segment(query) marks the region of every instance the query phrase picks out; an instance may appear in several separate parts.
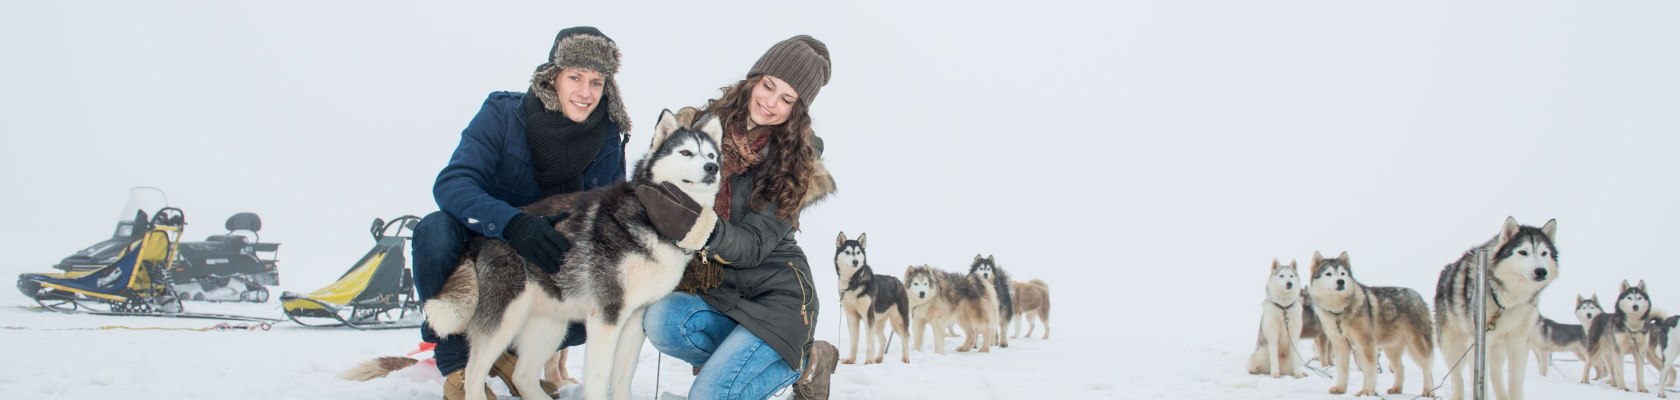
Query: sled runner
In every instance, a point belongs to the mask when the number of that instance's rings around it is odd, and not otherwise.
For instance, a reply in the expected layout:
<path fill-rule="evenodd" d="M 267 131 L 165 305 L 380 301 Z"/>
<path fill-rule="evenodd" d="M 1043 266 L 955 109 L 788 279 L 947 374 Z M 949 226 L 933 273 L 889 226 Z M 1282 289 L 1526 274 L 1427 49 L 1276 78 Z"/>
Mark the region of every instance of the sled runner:
<path fill-rule="evenodd" d="M 317 327 L 346 326 L 358 329 L 388 329 L 416 327 L 425 320 L 419 309 L 421 303 L 414 293 L 412 274 L 406 266 L 405 246 L 420 218 L 410 215 L 406 215 L 388 222 L 376 218 L 370 231 L 376 242 L 374 247 L 337 280 L 323 288 L 306 294 L 285 292 L 281 295 L 282 305 L 286 316 L 300 325 Z"/>

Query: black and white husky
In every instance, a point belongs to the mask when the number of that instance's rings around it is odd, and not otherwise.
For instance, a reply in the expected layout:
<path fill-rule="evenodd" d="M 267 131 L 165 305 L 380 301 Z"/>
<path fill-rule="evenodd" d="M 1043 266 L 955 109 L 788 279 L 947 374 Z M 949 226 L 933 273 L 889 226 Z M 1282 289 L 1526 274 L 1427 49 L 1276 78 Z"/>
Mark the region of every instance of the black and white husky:
<path fill-rule="evenodd" d="M 693 252 L 704 244 L 717 220 L 712 207 L 719 184 L 718 145 L 722 131 L 716 118 L 707 118 L 697 127 L 682 126 L 668 109 L 660 117 L 648 156 L 638 162 L 631 181 L 586 192 L 551 196 L 523 208 L 525 212 L 540 216 L 567 212 L 571 215 L 556 226 L 573 244 L 559 273 L 547 274 L 526 261 L 504 242 L 481 238 L 473 240 L 459 268 L 446 283 L 439 296 L 425 303 L 426 320 L 441 335 L 465 333 L 473 345 L 465 371 L 466 388 L 482 388 L 493 362 L 510 346 L 546 355 L 558 348 L 570 321 L 583 321 L 590 337 L 586 347 L 583 390 L 585 399 L 629 398 L 631 380 L 645 335 L 641 320 L 646 307 L 674 290 Z M 658 186 L 671 183 L 700 205 L 701 216 L 683 239 L 661 239 L 634 190 L 641 185 Z M 545 357 L 520 357 L 511 377 L 520 394 L 543 393 L 537 382 Z M 466 389 L 467 399 L 483 400 L 484 391 Z"/>
<path fill-rule="evenodd" d="M 1630 389 L 1625 385 L 1623 361 L 1624 356 L 1632 355 L 1635 365 L 1634 374 L 1638 392 L 1648 392 L 1644 379 L 1644 366 L 1648 359 L 1646 354 L 1648 335 L 1646 331 L 1651 327 L 1651 302 L 1643 279 L 1636 285 L 1631 285 L 1624 279 L 1612 313 L 1596 316 L 1588 333 L 1588 351 L 1590 359 L 1602 362 L 1609 367 L 1613 387 L 1626 391 Z"/>
<path fill-rule="evenodd" d="M 1449 366 L 1457 364 L 1461 357 L 1467 357 L 1475 336 L 1475 320 L 1471 307 L 1477 264 L 1477 250 L 1486 250 L 1488 287 L 1483 302 L 1488 317 L 1486 333 L 1490 388 L 1496 400 L 1519 400 L 1523 398 L 1523 382 L 1526 372 L 1531 334 L 1539 317 L 1537 307 L 1539 294 L 1558 277 L 1555 218 L 1539 228 L 1519 225 L 1515 219 L 1508 217 L 1498 234 L 1483 244 L 1467 251 L 1457 260 L 1444 267 L 1439 275 L 1434 310 L 1441 352 Z M 1450 371 L 1453 400 L 1463 400 L 1465 391 L 1463 373 L 1467 368 L 1455 368 Z"/>
<path fill-rule="evenodd" d="M 909 345 L 909 307 L 904 286 L 897 277 L 875 274 L 866 259 L 867 234 L 861 234 L 854 240 L 850 240 L 840 231 L 836 244 L 835 264 L 839 283 L 841 305 L 849 326 L 850 338 L 850 355 L 839 362 L 846 364 L 856 363 L 860 322 L 865 324 L 868 344 L 864 364 L 881 363 L 884 357 L 887 337 L 882 328 L 890 327 L 901 339 L 901 362 L 908 363 Z"/>
<path fill-rule="evenodd" d="M 1014 317 L 1014 301 L 1012 297 L 1011 282 L 1009 275 L 996 263 L 994 255 L 987 255 L 984 259 L 978 253 L 971 263 L 970 274 L 977 275 L 984 281 L 992 282 L 996 295 L 999 308 L 998 321 L 999 327 L 995 332 L 994 342 L 1000 347 L 1005 348 L 1009 347 L 1007 329 Z"/>

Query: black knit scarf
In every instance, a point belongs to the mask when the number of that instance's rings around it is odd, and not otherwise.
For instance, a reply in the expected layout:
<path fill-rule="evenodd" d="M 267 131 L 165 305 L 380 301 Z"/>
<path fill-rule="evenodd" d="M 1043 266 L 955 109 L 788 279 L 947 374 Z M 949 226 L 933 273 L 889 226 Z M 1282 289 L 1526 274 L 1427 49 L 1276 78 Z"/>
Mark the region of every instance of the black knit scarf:
<path fill-rule="evenodd" d="M 546 110 L 538 96 L 529 93 L 523 100 L 522 108 L 525 114 L 526 137 L 531 153 L 536 180 L 544 196 L 582 190 L 582 176 L 605 140 L 614 134 L 609 124 L 603 124 L 608 107 L 598 106 L 583 123 L 574 122 L 562 113 Z M 608 100 L 604 95 L 598 104 L 605 105 Z"/>

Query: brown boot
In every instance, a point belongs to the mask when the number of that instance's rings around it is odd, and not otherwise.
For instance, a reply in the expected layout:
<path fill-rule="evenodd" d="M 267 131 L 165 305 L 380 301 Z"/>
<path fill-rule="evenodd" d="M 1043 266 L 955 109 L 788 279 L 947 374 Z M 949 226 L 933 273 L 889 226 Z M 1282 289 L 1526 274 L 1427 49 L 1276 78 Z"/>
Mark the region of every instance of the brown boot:
<path fill-rule="evenodd" d="M 465 394 L 464 369 L 463 371 L 457 371 L 446 376 L 444 382 L 444 388 L 443 392 L 445 400 L 465 400 Z M 485 386 L 483 389 L 487 398 L 492 399 L 496 397 L 489 387 Z"/>
<path fill-rule="evenodd" d="M 797 400 L 825 400 L 829 399 L 831 377 L 836 368 L 839 353 L 837 348 L 828 342 L 819 340 L 813 343 L 806 361 L 806 367 L 794 385 L 795 392 L 793 398 Z"/>
<path fill-rule="evenodd" d="M 517 362 L 517 358 L 514 354 L 504 352 L 493 364 L 490 372 L 490 376 L 500 378 L 509 389 L 512 396 L 524 399 L 552 399 L 558 391 L 558 387 L 552 383 L 544 380 L 539 380 L 539 384 L 548 396 L 544 397 L 530 397 L 522 396 L 514 385 L 512 379 L 514 368 Z"/>

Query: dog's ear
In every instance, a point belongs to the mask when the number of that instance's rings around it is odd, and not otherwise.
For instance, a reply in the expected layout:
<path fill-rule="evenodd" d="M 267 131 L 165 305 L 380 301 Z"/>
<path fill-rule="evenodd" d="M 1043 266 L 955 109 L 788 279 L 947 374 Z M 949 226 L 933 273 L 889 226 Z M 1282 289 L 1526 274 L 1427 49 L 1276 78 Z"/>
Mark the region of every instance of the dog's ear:
<path fill-rule="evenodd" d="M 1274 258 L 1272 261 L 1271 266 L 1271 270 L 1275 272 L 1279 267 L 1280 269 L 1280 263 L 1278 259 Z"/>
<path fill-rule="evenodd" d="M 860 233 L 859 237 L 857 239 L 860 245 L 860 247 L 867 247 L 867 233 Z"/>
<path fill-rule="evenodd" d="M 1642 292 L 1646 292 L 1646 286 L 1645 281 L 1641 280 L 1637 283 L 1637 288 Z"/>
<path fill-rule="evenodd" d="M 673 132 L 680 128 L 681 125 L 676 115 L 670 109 L 663 109 L 655 126 L 655 133 L 651 140 L 649 149 L 651 150 L 656 148 Z"/>
<path fill-rule="evenodd" d="M 837 237 L 836 246 L 838 247 L 842 246 L 847 239 L 846 236 L 842 230 Z"/>
<path fill-rule="evenodd" d="M 981 255 L 977 253 L 974 258 L 973 262 L 977 263 L 982 259 Z"/>
<path fill-rule="evenodd" d="M 1541 231 L 1546 234 L 1547 237 L 1555 241 L 1556 239 L 1556 218 L 1549 220 L 1546 224 L 1541 227 Z"/>
<path fill-rule="evenodd" d="M 722 144 L 723 129 L 721 125 L 721 119 L 707 114 L 704 124 L 700 126 L 700 130 L 708 135 L 712 139 L 714 143 Z"/>
<path fill-rule="evenodd" d="M 991 263 L 995 264 L 995 257 L 992 255 L 988 255 L 986 259 L 989 263 Z"/>
<path fill-rule="evenodd" d="M 1599 299 L 1595 292 L 1595 294 L 1591 297 L 1591 299 L 1594 303 L 1598 303 L 1599 301 Z"/>
<path fill-rule="evenodd" d="M 1349 257 L 1348 251 L 1344 251 L 1340 253 L 1337 259 L 1346 267 L 1351 270 L 1351 263 Z"/>
<path fill-rule="evenodd" d="M 1295 259 L 1292 259 L 1290 263 L 1286 266 L 1290 269 L 1297 269 L 1297 263 Z"/>
<path fill-rule="evenodd" d="M 1521 226 L 1519 224 L 1512 216 L 1508 216 L 1500 233 L 1499 244 L 1502 245 L 1510 240 L 1517 235 L 1520 231 Z"/>
<path fill-rule="evenodd" d="M 905 285 L 908 286 L 910 280 L 910 276 L 912 275 L 915 270 L 915 265 L 909 265 L 906 270 L 904 276 Z"/>
<path fill-rule="evenodd" d="M 1312 264 L 1315 269 L 1324 259 L 1320 252 L 1315 251 L 1312 256 Z"/>
<path fill-rule="evenodd" d="M 1578 293 L 1577 298 L 1577 299 L 1575 303 L 1578 308 L 1583 303 L 1585 299 L 1580 295 Z"/>
<path fill-rule="evenodd" d="M 1625 292 L 1630 286 L 1630 285 L 1628 281 L 1624 279 L 1621 283 L 1620 287 L 1620 291 Z"/>

